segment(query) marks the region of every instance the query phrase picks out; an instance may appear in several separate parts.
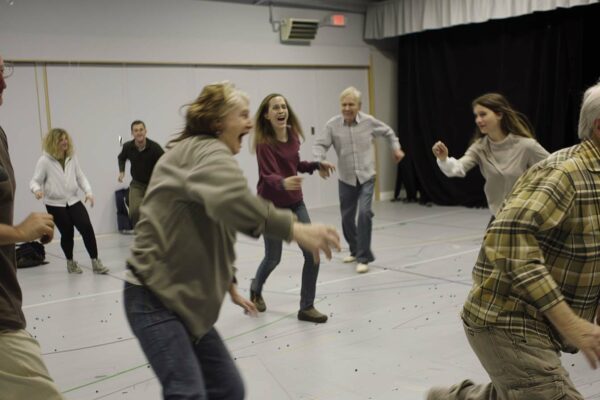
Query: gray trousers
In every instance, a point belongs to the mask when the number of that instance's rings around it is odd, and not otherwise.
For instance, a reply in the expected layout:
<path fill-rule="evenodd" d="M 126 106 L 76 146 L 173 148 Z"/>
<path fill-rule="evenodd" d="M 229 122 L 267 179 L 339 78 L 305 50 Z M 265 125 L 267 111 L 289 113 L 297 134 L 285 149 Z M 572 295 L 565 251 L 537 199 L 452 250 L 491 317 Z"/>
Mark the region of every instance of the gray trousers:
<path fill-rule="evenodd" d="M 427 400 L 556 400 L 560 399 L 583 400 L 583 396 L 578 392 L 570 378 L 568 373 L 561 364 L 559 353 L 549 338 L 544 336 L 529 336 L 525 338 L 514 336 L 508 330 L 491 327 L 470 327 L 465 322 L 464 327 L 469 343 L 491 379 L 491 383 L 475 385 L 470 379 L 446 389 L 432 389 L 428 395 Z"/>

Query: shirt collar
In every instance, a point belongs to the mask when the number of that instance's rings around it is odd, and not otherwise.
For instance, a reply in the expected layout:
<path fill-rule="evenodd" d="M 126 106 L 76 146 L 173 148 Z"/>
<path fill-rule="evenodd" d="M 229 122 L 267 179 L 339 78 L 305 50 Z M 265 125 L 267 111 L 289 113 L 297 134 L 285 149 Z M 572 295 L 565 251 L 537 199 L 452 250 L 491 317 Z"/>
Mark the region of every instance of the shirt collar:
<path fill-rule="evenodd" d="M 582 161 L 586 168 L 591 171 L 596 173 L 600 172 L 600 150 L 595 142 L 591 139 L 587 139 L 581 142 L 581 147 L 583 151 L 587 156 L 581 158 Z"/>

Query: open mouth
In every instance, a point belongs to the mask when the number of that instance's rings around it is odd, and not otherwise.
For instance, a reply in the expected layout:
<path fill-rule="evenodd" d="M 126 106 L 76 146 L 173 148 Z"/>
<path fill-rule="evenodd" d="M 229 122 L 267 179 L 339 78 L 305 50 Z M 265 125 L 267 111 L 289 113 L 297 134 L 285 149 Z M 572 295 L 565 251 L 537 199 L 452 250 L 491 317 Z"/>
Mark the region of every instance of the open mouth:
<path fill-rule="evenodd" d="M 243 137 L 249 133 L 247 130 L 246 132 L 242 132 L 238 137 L 238 140 L 240 144 L 241 145 Z"/>

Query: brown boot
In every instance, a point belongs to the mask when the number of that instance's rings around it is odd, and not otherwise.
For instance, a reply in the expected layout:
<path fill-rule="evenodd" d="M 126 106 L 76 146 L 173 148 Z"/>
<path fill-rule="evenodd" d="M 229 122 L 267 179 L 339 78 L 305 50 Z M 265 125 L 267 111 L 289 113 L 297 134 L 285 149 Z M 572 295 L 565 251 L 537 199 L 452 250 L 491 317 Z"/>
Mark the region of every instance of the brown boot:
<path fill-rule="evenodd" d="M 321 313 L 312 306 L 306 309 L 298 311 L 298 320 L 316 323 L 325 323 L 328 318 L 326 315 Z"/>
<path fill-rule="evenodd" d="M 256 307 L 257 311 L 262 312 L 266 311 L 266 304 L 261 294 L 258 294 L 252 290 L 250 290 L 250 299 Z"/>

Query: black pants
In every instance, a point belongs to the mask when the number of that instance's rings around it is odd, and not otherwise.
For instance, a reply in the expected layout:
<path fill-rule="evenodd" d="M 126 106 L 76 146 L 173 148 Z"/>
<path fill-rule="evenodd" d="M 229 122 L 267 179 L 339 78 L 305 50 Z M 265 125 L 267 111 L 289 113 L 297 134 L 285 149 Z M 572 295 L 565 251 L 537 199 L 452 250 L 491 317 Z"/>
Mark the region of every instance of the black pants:
<path fill-rule="evenodd" d="M 67 259 L 73 260 L 74 234 L 74 227 L 78 230 L 82 236 L 87 251 L 91 259 L 96 259 L 98 256 L 97 245 L 93 228 L 89 216 L 85 207 L 80 201 L 70 206 L 62 207 L 58 207 L 46 205 L 46 209 L 54 218 L 54 222 L 61 235 L 61 247 Z"/>

